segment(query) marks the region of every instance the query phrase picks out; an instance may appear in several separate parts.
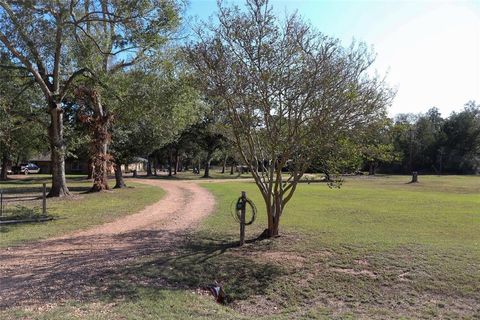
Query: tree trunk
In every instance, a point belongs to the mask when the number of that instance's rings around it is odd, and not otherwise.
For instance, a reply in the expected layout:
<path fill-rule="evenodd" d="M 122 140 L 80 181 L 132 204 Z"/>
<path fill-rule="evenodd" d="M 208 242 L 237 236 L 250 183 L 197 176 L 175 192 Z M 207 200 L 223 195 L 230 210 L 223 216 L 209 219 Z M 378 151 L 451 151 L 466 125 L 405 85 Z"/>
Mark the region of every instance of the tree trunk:
<path fill-rule="evenodd" d="M 115 177 L 116 183 L 114 187 L 116 189 L 121 188 L 125 188 L 126 186 L 126 185 L 123 178 L 123 174 L 121 168 L 121 164 L 119 163 L 115 163 L 114 165 Z"/>
<path fill-rule="evenodd" d="M 94 157 L 93 180 L 93 185 L 89 192 L 97 192 L 107 190 L 109 189 L 108 182 L 108 177 L 107 173 L 108 167 L 108 154 L 107 152 L 108 140 L 101 138 L 104 134 L 103 130 L 98 130 L 102 133 L 99 132 L 99 141 L 94 142 L 95 146 L 94 147 L 95 152 Z"/>
<path fill-rule="evenodd" d="M 171 177 L 172 175 L 172 165 L 173 167 L 172 158 L 172 152 L 171 147 L 168 151 L 168 176 Z"/>
<path fill-rule="evenodd" d="M 269 216 L 268 219 L 268 228 L 265 233 L 266 237 L 269 238 L 275 237 L 278 236 L 279 227 L 280 223 L 280 218 L 279 218 L 276 216 Z"/>
<path fill-rule="evenodd" d="M 109 189 L 108 182 L 108 166 L 110 159 L 108 152 L 108 145 L 110 141 L 110 135 L 109 131 L 111 120 L 111 116 L 107 111 L 101 100 L 100 94 L 95 88 L 91 88 L 86 86 L 80 85 L 75 90 L 75 94 L 77 101 L 82 108 L 79 111 L 79 119 L 88 126 L 90 133 L 92 143 L 91 148 L 92 150 L 93 174 L 93 185 L 89 192 L 97 192 Z M 83 111 L 85 106 L 89 106 L 93 111 L 93 115 Z"/>
<path fill-rule="evenodd" d="M 374 162 L 370 162 L 369 165 L 369 175 L 375 175 L 375 166 Z"/>
<path fill-rule="evenodd" d="M 209 173 L 211 158 L 210 160 L 211 156 L 212 155 L 208 155 L 207 159 L 206 160 L 205 169 L 204 173 L 203 178 L 210 178 Z"/>
<path fill-rule="evenodd" d="M 154 157 L 153 162 L 153 175 L 156 176 L 158 175 L 157 170 L 158 162 L 158 158 L 156 157 Z"/>
<path fill-rule="evenodd" d="M 0 180 L 3 181 L 7 180 L 7 172 L 8 160 L 9 158 L 6 152 L 4 152 L 2 156 L 1 170 L 0 173 Z"/>
<path fill-rule="evenodd" d="M 234 173 L 234 162 L 232 162 L 231 165 L 230 171 L 230 175 L 233 175 Z"/>
<path fill-rule="evenodd" d="M 93 146 L 93 185 L 91 189 L 90 187 L 90 192 L 95 192 L 107 190 L 109 189 L 108 182 L 108 164 L 109 158 L 108 151 L 108 129 L 104 123 L 103 119 L 99 119 L 97 124 L 94 125 L 96 129 L 94 133 Z"/>
<path fill-rule="evenodd" d="M 411 183 L 417 183 L 418 181 L 418 173 L 419 172 L 416 171 L 412 172 L 412 178 Z"/>
<path fill-rule="evenodd" d="M 93 161 L 91 157 L 89 157 L 87 165 L 88 166 L 87 171 L 87 179 L 92 179 L 93 177 Z"/>
<path fill-rule="evenodd" d="M 174 175 L 177 175 L 177 173 L 179 169 L 179 160 L 178 149 L 175 149 L 175 160 L 174 171 Z"/>
<path fill-rule="evenodd" d="M 227 156 L 225 156 L 223 163 L 222 169 L 221 173 L 224 174 L 226 169 Z"/>
<path fill-rule="evenodd" d="M 70 196 L 70 192 L 66 184 L 65 169 L 65 144 L 63 136 L 63 111 L 60 104 L 52 102 L 49 111 L 51 122 L 48 129 L 48 133 L 51 149 L 52 185 L 48 197 L 59 197 Z"/>
<path fill-rule="evenodd" d="M 275 218 L 273 223 L 272 227 L 269 227 L 269 231 L 268 233 L 269 237 L 275 237 L 279 235 L 279 221 L 280 221 L 279 217 L 277 218 Z"/>
<path fill-rule="evenodd" d="M 147 176 L 152 176 L 152 171 L 151 160 L 149 156 L 147 159 Z"/>
<path fill-rule="evenodd" d="M 266 235 L 268 238 L 273 237 L 275 237 L 279 235 L 279 225 L 280 219 L 282 212 L 281 203 L 281 199 L 277 199 L 273 198 L 275 203 L 272 207 L 267 207 L 268 221 L 268 228 L 266 231 Z"/>

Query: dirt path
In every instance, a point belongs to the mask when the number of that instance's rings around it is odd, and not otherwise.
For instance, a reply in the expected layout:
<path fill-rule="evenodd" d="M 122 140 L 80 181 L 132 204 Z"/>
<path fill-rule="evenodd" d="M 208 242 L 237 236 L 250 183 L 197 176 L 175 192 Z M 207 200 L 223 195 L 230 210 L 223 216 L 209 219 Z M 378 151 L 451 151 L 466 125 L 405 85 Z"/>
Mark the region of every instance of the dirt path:
<path fill-rule="evenodd" d="M 187 232 L 197 225 L 199 221 L 214 210 L 214 198 L 210 193 L 193 182 L 138 179 L 137 182 L 158 186 L 166 191 L 166 195 L 158 202 L 135 214 L 124 217 L 116 221 L 64 236 L 9 249 L 0 249 L 0 309 L 16 306 L 34 305 L 56 302 L 66 299 L 82 299 L 102 290 L 102 282 L 107 275 L 127 266 L 137 260 L 172 248 Z"/>

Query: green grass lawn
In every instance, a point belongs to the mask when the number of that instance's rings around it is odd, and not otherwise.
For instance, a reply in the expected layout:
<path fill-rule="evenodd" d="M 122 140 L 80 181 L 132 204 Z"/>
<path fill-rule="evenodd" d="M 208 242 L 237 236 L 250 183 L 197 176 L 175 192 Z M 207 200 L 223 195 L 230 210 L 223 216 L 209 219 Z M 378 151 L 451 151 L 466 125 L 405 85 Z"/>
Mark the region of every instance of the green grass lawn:
<path fill-rule="evenodd" d="M 408 184 L 409 176 L 386 176 L 376 178 L 358 177 L 347 178 L 341 189 L 330 189 L 323 184 L 301 184 L 295 196 L 287 207 L 281 221 L 281 237 L 276 240 L 251 244 L 238 252 L 228 252 L 224 255 L 248 257 L 254 262 L 280 268 L 260 299 L 252 297 L 241 297 L 236 303 L 236 310 L 249 310 L 253 315 L 259 311 L 250 306 L 257 299 L 268 305 L 275 301 L 272 312 L 281 310 L 286 318 L 297 317 L 308 318 L 337 317 L 396 318 L 400 316 L 416 318 L 448 317 L 469 318 L 480 315 L 480 177 L 468 176 L 421 176 L 419 184 Z M 259 218 L 253 227 L 247 227 L 247 235 L 252 239 L 261 232 L 267 223 L 262 199 L 253 183 L 212 184 L 204 185 L 220 199 L 216 215 L 211 216 L 205 223 L 201 233 L 205 239 L 238 239 L 238 229 L 230 214 L 230 203 L 243 189 L 255 202 L 259 210 Z M 229 279 L 228 273 L 221 281 L 232 286 L 232 294 L 242 296 L 242 290 L 235 287 L 240 279 Z"/>
<path fill-rule="evenodd" d="M 340 189 L 330 189 L 323 183 L 301 184 L 296 195 L 286 209 L 281 222 L 281 236 L 276 239 L 250 242 L 241 248 L 236 247 L 238 228 L 230 213 L 231 204 L 243 189 L 257 205 L 260 214 L 254 225 L 247 227 L 247 239 L 253 239 L 263 231 L 266 221 L 263 205 L 254 183 L 242 181 L 203 184 L 217 199 L 216 212 L 204 221 L 200 229 L 189 237 L 175 250 L 146 258 L 111 276 L 112 288 L 123 293 L 115 296 L 106 295 L 94 303 L 72 302 L 43 311 L 11 311 L 7 314 L 42 319 L 188 319 L 437 319 L 479 319 L 480 313 L 480 177 L 466 176 L 420 176 L 419 184 L 407 184 L 410 178 L 405 176 L 384 176 L 375 178 L 361 177 L 348 178 Z M 216 304 L 211 296 L 198 289 L 215 281 L 223 285 L 231 300 L 227 306 Z"/>
<path fill-rule="evenodd" d="M 30 241 L 48 238 L 111 221 L 125 215 L 137 212 L 146 206 L 159 200 L 165 194 L 160 188 L 127 182 L 132 188 L 114 190 L 101 193 L 85 193 L 93 184 L 82 176 L 68 176 L 68 185 L 74 197 L 67 199 L 61 199 L 47 198 L 47 213 L 56 219 L 48 222 L 8 225 L 0 226 L 0 247 L 6 247 Z M 31 175 L 25 180 L 11 180 L 0 183 L 0 188 L 10 192 L 14 192 L 18 195 L 26 194 L 41 195 L 42 183 L 46 182 L 49 186 L 49 175 Z M 19 203 L 19 205 L 33 208 L 41 206 L 41 199 Z M 10 208 L 18 204 L 6 204 Z M 115 181 L 110 181 L 112 186 Z"/>
<path fill-rule="evenodd" d="M 429 177 L 421 177 L 422 182 L 418 184 L 405 184 L 409 177 L 389 177 L 372 179 L 364 178 L 347 179 L 340 189 L 329 189 L 324 183 L 300 184 L 297 192 L 286 208 L 281 220 L 281 228 L 286 231 L 293 231 L 315 235 L 316 239 L 338 244 L 345 243 L 363 245 L 371 245 L 383 248 L 417 244 L 431 247 L 468 249 L 475 251 L 480 248 L 480 177 Z M 230 202 L 240 195 L 241 190 L 247 191 L 247 196 L 254 200 L 259 211 L 258 219 L 255 224 L 259 227 L 252 230 L 253 234 L 258 233 L 266 224 L 266 216 L 262 199 L 254 183 L 243 183 L 204 184 L 219 198 L 218 214 L 211 216 L 207 223 L 210 229 L 223 233 L 234 231 L 224 227 L 230 223 Z"/>

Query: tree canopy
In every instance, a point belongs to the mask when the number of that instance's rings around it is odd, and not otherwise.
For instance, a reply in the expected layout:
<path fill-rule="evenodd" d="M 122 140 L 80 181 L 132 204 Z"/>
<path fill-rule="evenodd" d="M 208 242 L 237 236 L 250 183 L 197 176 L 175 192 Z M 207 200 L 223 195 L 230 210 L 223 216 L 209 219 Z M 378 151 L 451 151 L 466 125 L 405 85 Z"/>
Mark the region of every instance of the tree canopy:
<path fill-rule="evenodd" d="M 217 24 L 208 32 L 199 31 L 199 41 L 190 45 L 187 51 L 192 65 L 203 78 L 203 88 L 209 97 L 225 107 L 239 152 L 252 171 L 255 180 L 265 200 L 269 221 L 268 235 L 278 234 L 278 223 L 284 207 L 293 195 L 298 182 L 311 163 L 316 151 L 323 146 L 323 152 L 328 152 L 324 147 L 347 132 L 351 134 L 383 116 L 392 96 L 392 92 L 381 79 L 372 76 L 367 72 L 374 60 L 373 56 L 364 44 L 353 44 L 347 48 L 343 47 L 338 40 L 319 33 L 297 16 L 293 15 L 282 21 L 274 15 L 268 1 L 247 1 L 246 10 L 221 6 Z M 283 179 L 282 170 L 288 166 L 290 175 Z"/>

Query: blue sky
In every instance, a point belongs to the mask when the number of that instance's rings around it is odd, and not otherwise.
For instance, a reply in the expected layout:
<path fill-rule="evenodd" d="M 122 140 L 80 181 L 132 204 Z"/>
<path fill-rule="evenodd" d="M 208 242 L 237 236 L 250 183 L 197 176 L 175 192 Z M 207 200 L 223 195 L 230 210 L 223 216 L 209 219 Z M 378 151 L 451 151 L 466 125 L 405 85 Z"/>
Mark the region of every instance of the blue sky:
<path fill-rule="evenodd" d="M 444 116 L 462 109 L 467 100 L 475 100 L 480 104 L 480 0 L 466 1 L 399 1 L 367 1 L 363 0 L 349 1 L 303 0 L 269 0 L 279 17 L 296 11 L 318 29 L 325 34 L 339 38 L 346 46 L 354 39 L 365 42 L 373 47 L 377 54 L 377 60 L 374 67 L 381 75 L 388 72 L 387 80 L 390 85 L 397 88 L 398 92 L 393 104 L 389 111 L 390 115 L 406 112 L 424 112 L 433 106 L 438 107 Z M 190 0 L 187 16 L 207 20 L 216 12 L 216 0 Z M 244 2 L 239 0 L 231 0 L 227 2 L 242 6 Z"/>

